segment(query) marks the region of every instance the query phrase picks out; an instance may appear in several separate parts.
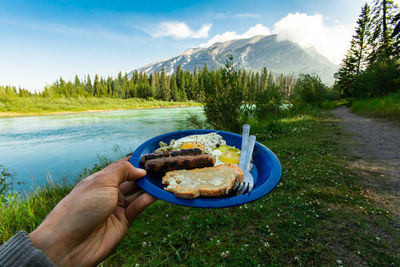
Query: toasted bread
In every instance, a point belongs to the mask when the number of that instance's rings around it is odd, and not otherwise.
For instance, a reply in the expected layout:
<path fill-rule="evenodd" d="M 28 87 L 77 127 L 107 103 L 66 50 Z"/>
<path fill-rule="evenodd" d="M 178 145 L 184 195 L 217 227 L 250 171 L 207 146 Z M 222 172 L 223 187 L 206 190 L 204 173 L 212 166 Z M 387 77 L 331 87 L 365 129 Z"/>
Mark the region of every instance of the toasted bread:
<path fill-rule="evenodd" d="M 201 196 L 207 196 L 218 197 L 228 195 L 235 183 L 238 182 L 243 182 L 244 178 L 244 174 L 240 168 L 231 164 L 218 165 L 220 166 L 201 168 L 190 170 L 178 170 L 167 172 L 162 179 L 162 183 L 167 186 L 164 189 L 175 194 L 177 197 L 191 199 Z"/>

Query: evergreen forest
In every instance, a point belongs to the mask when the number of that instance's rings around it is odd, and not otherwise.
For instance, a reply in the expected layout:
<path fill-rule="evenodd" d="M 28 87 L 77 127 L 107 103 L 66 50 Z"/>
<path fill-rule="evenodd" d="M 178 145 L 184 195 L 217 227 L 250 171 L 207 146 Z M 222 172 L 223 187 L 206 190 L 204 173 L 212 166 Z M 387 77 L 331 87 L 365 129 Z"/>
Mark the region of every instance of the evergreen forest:
<path fill-rule="evenodd" d="M 348 50 L 335 77 L 336 79 L 335 88 L 344 97 L 352 97 L 359 98 L 384 96 L 389 94 L 398 92 L 400 88 L 400 13 L 398 5 L 393 0 L 376 0 L 371 4 L 365 2 L 357 21 L 357 25 Z"/>

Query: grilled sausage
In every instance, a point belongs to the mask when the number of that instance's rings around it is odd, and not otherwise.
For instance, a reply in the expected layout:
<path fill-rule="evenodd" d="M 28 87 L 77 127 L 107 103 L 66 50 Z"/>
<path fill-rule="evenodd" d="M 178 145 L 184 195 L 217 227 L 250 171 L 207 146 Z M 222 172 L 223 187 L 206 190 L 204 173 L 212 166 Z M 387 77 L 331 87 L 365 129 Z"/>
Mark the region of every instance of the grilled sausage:
<path fill-rule="evenodd" d="M 200 155 L 202 154 L 202 150 L 198 148 L 193 148 L 189 149 L 184 149 L 173 151 L 167 151 L 160 153 L 152 153 L 146 154 L 141 157 L 141 162 L 144 166 L 148 160 L 152 160 L 154 159 L 171 157 L 182 156 L 189 156 Z"/>
<path fill-rule="evenodd" d="M 161 158 L 154 159 L 146 161 L 145 166 L 146 171 L 153 175 L 162 175 L 169 171 L 175 170 L 186 169 L 193 169 L 198 168 L 209 167 L 214 166 L 216 160 L 215 156 L 207 155 L 196 155 L 194 156 L 180 156 Z"/>

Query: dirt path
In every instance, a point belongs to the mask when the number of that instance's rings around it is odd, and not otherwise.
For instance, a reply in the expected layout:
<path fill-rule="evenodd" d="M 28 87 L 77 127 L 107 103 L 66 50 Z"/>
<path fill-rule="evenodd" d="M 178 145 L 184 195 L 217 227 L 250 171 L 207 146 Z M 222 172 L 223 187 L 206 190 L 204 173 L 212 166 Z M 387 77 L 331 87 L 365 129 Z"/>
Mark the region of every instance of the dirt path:
<path fill-rule="evenodd" d="M 375 119 L 363 117 L 354 114 L 346 107 L 339 107 L 331 112 L 336 116 L 341 119 L 340 123 L 346 132 L 350 134 L 351 143 L 344 144 L 356 158 L 352 163 L 350 167 L 363 174 L 363 182 L 367 187 L 375 192 L 381 203 L 389 208 L 400 217 L 400 127 L 392 123 L 382 119 Z M 400 229 L 400 224 L 395 226 Z"/>

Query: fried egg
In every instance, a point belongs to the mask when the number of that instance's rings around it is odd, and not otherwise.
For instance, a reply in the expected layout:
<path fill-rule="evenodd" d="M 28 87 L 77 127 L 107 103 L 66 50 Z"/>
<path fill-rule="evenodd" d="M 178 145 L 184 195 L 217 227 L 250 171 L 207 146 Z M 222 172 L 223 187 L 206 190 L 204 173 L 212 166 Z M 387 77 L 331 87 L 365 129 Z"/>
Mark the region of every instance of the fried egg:
<path fill-rule="evenodd" d="M 204 154 L 207 154 L 216 156 L 216 161 L 215 166 L 221 165 L 227 163 L 238 165 L 240 158 L 240 149 L 227 145 L 225 140 L 221 136 L 216 133 L 211 133 L 207 134 L 193 135 L 188 136 L 175 140 L 171 140 L 169 145 L 164 143 L 160 143 L 160 148 L 155 151 L 175 150 L 184 149 L 198 148 L 202 150 Z"/>
<path fill-rule="evenodd" d="M 205 154 L 209 154 L 211 155 L 214 150 L 221 146 L 226 145 L 226 141 L 221 136 L 216 133 L 209 133 L 211 134 L 192 135 L 184 137 L 174 141 L 173 143 L 172 140 L 170 146 L 171 146 L 173 151 L 174 150 L 192 148 L 196 147 L 202 149 Z"/>

